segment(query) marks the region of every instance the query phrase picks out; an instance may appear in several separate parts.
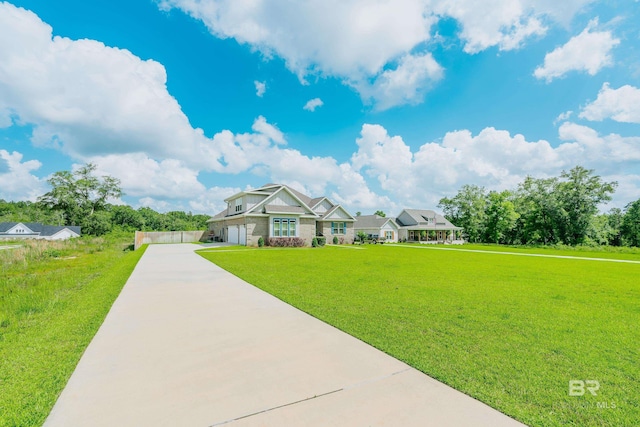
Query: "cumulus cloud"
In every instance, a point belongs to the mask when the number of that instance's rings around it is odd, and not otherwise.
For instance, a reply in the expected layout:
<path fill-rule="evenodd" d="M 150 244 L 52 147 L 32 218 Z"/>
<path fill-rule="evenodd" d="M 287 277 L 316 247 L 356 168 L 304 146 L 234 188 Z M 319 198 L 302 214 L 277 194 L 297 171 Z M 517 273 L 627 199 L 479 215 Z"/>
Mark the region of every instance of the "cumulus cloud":
<path fill-rule="evenodd" d="M 566 121 L 570 118 L 573 113 L 574 112 L 570 110 L 559 114 L 553 122 L 554 125 L 558 124 L 557 123 Z"/>
<path fill-rule="evenodd" d="M 464 50 L 469 53 L 476 53 L 496 45 L 502 50 L 510 50 L 520 47 L 526 38 L 537 35 L 542 35 L 546 32 L 546 28 L 542 23 L 541 13 L 536 13 L 534 2 L 501 0 L 495 0 L 487 2 L 478 2 L 470 0 L 455 1 L 434 1 L 434 9 L 438 14 L 456 19 L 462 26 L 460 37 L 465 43 Z M 547 12 L 543 7 L 542 11 Z"/>
<path fill-rule="evenodd" d="M 377 100 L 376 109 L 383 110 L 398 105 L 419 103 L 424 99 L 424 94 L 432 85 L 443 77 L 444 70 L 434 59 L 430 53 L 420 55 L 407 55 L 401 58 L 396 69 L 383 71 L 375 80 L 373 84 L 360 85 L 360 91 L 365 99 Z"/>
<path fill-rule="evenodd" d="M 608 83 L 604 83 L 595 101 L 585 106 L 579 115 L 580 118 L 584 118 L 593 121 L 600 121 L 609 118 L 619 122 L 632 123 L 640 123 L 640 89 L 629 85 L 624 85 L 617 89 L 612 89 Z"/>
<path fill-rule="evenodd" d="M 303 109 L 309 111 L 314 112 L 316 108 L 320 107 L 320 106 L 324 105 L 323 101 L 319 98 L 313 98 L 308 101 L 303 107 Z"/>
<path fill-rule="evenodd" d="M 94 40 L 73 40 L 62 37 L 52 37 L 52 28 L 30 12 L 7 3 L 0 3 L 0 111 L 11 111 L 15 122 L 34 124 L 32 141 L 38 145 L 58 148 L 69 155 L 79 158 L 116 153 L 146 152 L 153 156 L 179 158 L 202 167 L 216 167 L 204 163 L 205 158 L 217 158 L 218 154 L 200 129 L 193 129 L 177 101 L 167 92 L 165 68 L 153 60 L 142 60 L 126 50 L 110 47 Z"/>
<path fill-rule="evenodd" d="M 286 66 L 304 82 L 308 76 L 331 76 L 339 78 L 359 92 L 364 99 L 379 103 L 378 109 L 390 108 L 397 105 L 420 102 L 427 90 L 441 76 L 434 60 L 426 50 L 433 25 L 443 18 L 453 18 L 459 22 L 465 51 L 472 54 L 496 45 L 501 51 L 519 48 L 527 38 L 544 34 L 546 30 L 545 20 L 567 22 L 575 13 L 593 0 L 568 0 L 564 2 L 553 2 L 549 0 L 493 0 L 489 2 L 479 2 L 471 0 L 386 0 L 373 2 L 365 0 L 316 0 L 301 2 L 289 0 L 274 2 L 262 0 L 159 0 L 159 7 L 164 10 L 176 8 L 203 22 L 214 36 L 221 38 L 232 38 L 260 52 L 267 58 L 277 55 L 285 60 Z M 400 76 L 408 76 L 414 79 L 411 84 L 401 84 Z M 428 70 L 420 72 L 411 66 L 425 65 Z M 397 73 L 393 74 L 394 65 Z"/>
<path fill-rule="evenodd" d="M 584 71 L 590 75 L 594 75 L 603 68 L 612 64 L 611 50 L 620 43 L 619 39 L 615 38 L 610 31 L 593 31 L 599 22 L 594 18 L 580 34 L 571 38 L 566 44 L 555 49 L 545 55 L 544 64 L 534 70 L 534 76 L 539 79 L 544 79 L 549 82 L 556 78 L 561 77 L 571 71 Z"/>
<path fill-rule="evenodd" d="M 10 200 L 31 201 L 35 201 L 37 197 L 45 193 L 46 183 L 32 173 L 37 170 L 42 166 L 41 162 L 37 160 L 33 160 L 23 161 L 23 154 L 15 151 L 11 153 L 3 149 L 0 149 L 0 199 Z"/>
<path fill-rule="evenodd" d="M 144 196 L 166 198 L 193 198 L 205 190 L 205 186 L 198 181 L 198 172 L 184 166 L 180 161 L 173 159 L 168 159 L 157 161 L 142 153 L 134 153 L 132 154 L 118 154 L 92 157 L 87 160 L 97 165 L 96 173 L 100 175 L 109 175 L 119 179 L 124 192 L 129 196 L 138 197 Z"/>
<path fill-rule="evenodd" d="M 559 137 L 563 142 L 555 148 L 545 140 L 529 141 L 522 135 L 512 135 L 507 131 L 487 127 L 475 136 L 468 130 L 448 132 L 440 142 L 427 142 L 414 151 L 398 136 L 390 136 L 383 126 L 366 124 L 362 128 L 360 137 L 356 141 L 358 149 L 351 159 L 351 163 L 356 171 L 376 179 L 384 191 L 393 196 L 394 201 L 405 206 L 435 206 L 441 197 L 453 194 L 464 184 L 473 183 L 497 190 L 513 188 L 529 174 L 538 177 L 555 176 L 563 169 L 568 169 L 578 164 L 594 168 L 601 174 L 611 174 L 624 168 L 637 168 L 640 157 L 640 138 L 624 137 L 614 134 L 603 136 L 590 128 L 567 122 L 559 128 Z"/>
<path fill-rule="evenodd" d="M 195 213 L 205 213 L 213 215 L 216 214 L 226 208 L 226 204 L 223 200 L 241 191 L 240 187 L 222 187 L 214 186 L 201 193 L 196 197 L 189 200 L 189 209 Z"/>
<path fill-rule="evenodd" d="M 263 97 L 263 96 L 266 91 L 266 82 L 261 82 L 256 80 L 254 83 L 256 91 L 256 95 L 259 97 Z"/>

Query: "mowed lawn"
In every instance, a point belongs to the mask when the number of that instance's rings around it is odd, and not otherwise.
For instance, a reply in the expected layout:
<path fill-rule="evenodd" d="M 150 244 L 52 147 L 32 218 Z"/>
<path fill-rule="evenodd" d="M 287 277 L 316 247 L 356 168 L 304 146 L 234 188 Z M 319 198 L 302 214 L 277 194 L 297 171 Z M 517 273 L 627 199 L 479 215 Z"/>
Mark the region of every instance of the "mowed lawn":
<path fill-rule="evenodd" d="M 201 251 L 204 257 L 252 284 L 399 359 L 435 378 L 527 424 L 538 426 L 638 425 L 640 419 L 640 264 L 522 256 L 435 249 L 421 246 L 366 245 L 301 249 L 254 249 Z M 568 389 L 570 380 L 599 382 L 595 397 L 585 387 L 583 396 L 571 396 Z M 640 260 L 640 256 L 628 254 L 619 258 Z M 577 253 L 562 252 L 557 255 L 581 256 Z"/>

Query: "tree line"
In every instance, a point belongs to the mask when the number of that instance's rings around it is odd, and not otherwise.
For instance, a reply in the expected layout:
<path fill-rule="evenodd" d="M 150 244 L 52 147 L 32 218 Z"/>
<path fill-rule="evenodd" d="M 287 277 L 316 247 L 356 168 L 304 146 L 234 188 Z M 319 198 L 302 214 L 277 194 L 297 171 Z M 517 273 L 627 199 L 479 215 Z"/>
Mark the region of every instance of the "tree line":
<path fill-rule="evenodd" d="M 464 185 L 453 198 L 441 198 L 438 207 L 442 209 L 446 218 L 456 225 L 464 228 L 465 237 L 469 242 L 511 244 L 540 244 L 640 246 L 640 199 L 629 203 L 624 209 L 613 208 L 607 213 L 599 213 L 598 207 L 603 203 L 610 201 L 618 182 L 606 182 L 592 170 L 577 166 L 569 171 L 563 171 L 559 177 L 543 178 L 526 177 L 514 190 L 488 191 L 483 187 L 472 185 Z"/>
<path fill-rule="evenodd" d="M 211 216 L 177 211 L 161 213 L 147 207 L 135 209 L 127 205 L 114 205 L 107 201 L 123 196 L 119 180 L 110 176 L 98 177 L 94 175 L 95 165 L 89 163 L 72 172 L 64 171 L 55 172 L 48 181 L 52 189 L 38 198 L 36 202 L 22 201 L 16 202 L 0 200 L 0 222 L 37 222 L 50 225 L 71 225 L 82 226 L 82 234 L 101 235 L 114 231 L 150 231 L 205 230 L 207 226 L 206 222 Z"/>

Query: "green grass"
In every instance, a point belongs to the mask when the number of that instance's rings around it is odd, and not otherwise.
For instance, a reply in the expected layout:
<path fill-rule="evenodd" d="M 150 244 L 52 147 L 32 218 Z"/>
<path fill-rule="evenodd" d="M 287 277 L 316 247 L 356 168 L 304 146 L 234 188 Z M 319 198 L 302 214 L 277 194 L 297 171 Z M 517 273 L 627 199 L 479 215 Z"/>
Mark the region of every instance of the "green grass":
<path fill-rule="evenodd" d="M 636 425 L 640 417 L 640 328 L 640 264 L 520 256 L 413 248 L 409 246 L 366 245 L 363 251 L 332 247 L 284 250 L 202 251 L 203 256 L 258 287 L 404 361 L 431 376 L 529 425 L 544 426 Z M 598 380 L 600 385 L 597 395 L 569 396 L 569 380 Z M 549 251 L 518 249 L 519 253 Z M 562 250 L 560 255 L 575 255 Z M 602 252 L 591 256 L 606 257 Z"/>
<path fill-rule="evenodd" d="M 64 242 L 27 241 L 22 248 L 0 251 L 0 426 L 38 426 L 43 423 L 69 378 L 86 347 L 94 336 L 111 306 L 145 249 L 134 252 L 128 250 L 128 243 L 121 239 L 82 238 Z"/>

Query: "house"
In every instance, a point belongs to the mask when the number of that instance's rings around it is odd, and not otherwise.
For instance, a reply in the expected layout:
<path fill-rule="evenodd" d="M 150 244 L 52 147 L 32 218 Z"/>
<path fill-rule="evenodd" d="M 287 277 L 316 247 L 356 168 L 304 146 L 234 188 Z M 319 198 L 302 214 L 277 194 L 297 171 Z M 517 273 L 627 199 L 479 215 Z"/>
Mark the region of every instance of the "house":
<path fill-rule="evenodd" d="M 341 243 L 351 243 L 354 239 L 354 217 L 338 204 L 334 204 L 328 197 L 312 198 L 285 185 L 277 184 L 267 184 L 259 188 L 240 192 L 226 199 L 227 208 L 208 220 L 210 235 L 214 240 L 256 247 L 261 236 L 266 243 L 271 238 L 301 238 L 306 246 L 310 246 L 315 236 L 324 236 L 330 245 L 336 236 Z"/>
<path fill-rule="evenodd" d="M 418 241 L 426 243 L 444 243 L 459 244 L 464 243 L 460 236 L 463 228 L 454 225 L 443 216 L 431 210 L 405 209 L 394 219 L 399 227 L 399 239 L 403 241 Z"/>
<path fill-rule="evenodd" d="M 356 221 L 354 225 L 356 236 L 360 232 L 364 232 L 370 238 L 383 239 L 388 242 L 397 242 L 399 235 L 399 227 L 394 218 L 388 217 L 384 217 L 377 215 L 362 215 L 360 216 L 356 216 Z"/>
<path fill-rule="evenodd" d="M 0 225 L 0 239 L 26 239 L 63 240 L 70 238 L 79 237 L 81 234 L 81 227 L 77 226 L 60 226 L 44 225 L 40 223 L 2 222 Z"/>

